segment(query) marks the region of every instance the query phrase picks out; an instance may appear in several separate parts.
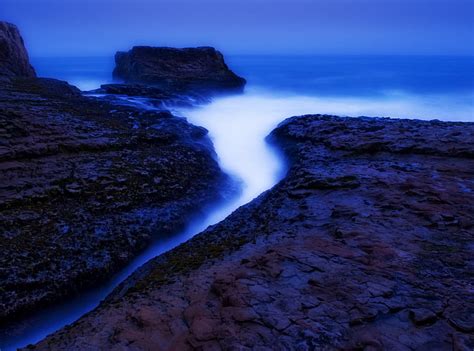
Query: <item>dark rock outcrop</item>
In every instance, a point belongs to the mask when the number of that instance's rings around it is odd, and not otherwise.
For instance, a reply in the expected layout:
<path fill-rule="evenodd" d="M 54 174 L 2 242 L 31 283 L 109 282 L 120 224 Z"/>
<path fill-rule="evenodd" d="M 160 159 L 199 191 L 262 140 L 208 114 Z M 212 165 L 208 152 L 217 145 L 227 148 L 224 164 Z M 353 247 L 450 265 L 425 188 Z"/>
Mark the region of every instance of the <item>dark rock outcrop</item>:
<path fill-rule="evenodd" d="M 281 183 L 223 221 L 185 244 L 149 263 L 122 285 L 99 307 L 70 326 L 53 334 L 33 348 L 39 350 L 119 349 L 123 348 L 173 350 L 211 349 L 276 350 L 472 350 L 474 346 L 474 299 L 472 283 L 474 266 L 474 124 L 468 123 L 360 118 L 343 118 L 316 115 L 286 120 L 272 134 L 271 141 L 283 149 L 290 162 L 289 172 Z"/>
<path fill-rule="evenodd" d="M 218 198 L 221 187 L 226 180 L 217 163 L 211 143 L 204 128 L 194 126 L 168 112 L 145 111 L 131 107 L 113 105 L 104 100 L 83 97 L 76 88 L 54 79 L 15 78 L 0 86 L 0 323 L 5 327 L 13 325 L 13 321 L 45 305 L 50 304 L 95 284 L 102 284 L 105 279 L 125 265 L 152 242 L 164 235 L 171 235 L 182 227 L 190 217 L 204 205 Z M 0 341 L 5 336 L 0 330 Z"/>
<path fill-rule="evenodd" d="M 33 68 L 30 64 L 28 54 L 25 48 L 23 40 L 17 27 L 12 24 L 4 22 L 0 22 L 0 81 L 14 77 L 35 77 L 35 72 Z"/>
<path fill-rule="evenodd" d="M 116 67 L 113 73 L 114 78 L 129 83 L 137 83 L 160 86 L 169 90 L 242 90 L 245 84 L 245 80 L 234 73 L 227 66 L 221 53 L 213 48 L 209 47 L 187 48 L 181 49 L 162 47 L 147 47 L 139 46 L 133 48 L 128 52 L 118 52 L 115 57 Z"/>

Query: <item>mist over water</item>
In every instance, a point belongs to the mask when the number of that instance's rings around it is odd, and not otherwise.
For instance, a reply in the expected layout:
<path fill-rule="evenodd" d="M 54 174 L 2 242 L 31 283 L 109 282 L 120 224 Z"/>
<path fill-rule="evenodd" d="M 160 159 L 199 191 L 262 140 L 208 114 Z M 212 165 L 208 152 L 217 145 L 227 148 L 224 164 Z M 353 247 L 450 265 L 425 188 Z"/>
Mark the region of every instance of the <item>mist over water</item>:
<path fill-rule="evenodd" d="M 222 129 L 235 127 L 242 123 L 241 129 L 245 133 L 251 133 L 254 137 L 259 132 L 269 132 L 280 122 L 289 117 L 308 114 L 330 114 L 355 117 L 362 116 L 419 119 L 429 120 L 434 119 L 449 121 L 474 121 L 474 93 L 467 92 L 462 94 L 432 94 L 420 95 L 412 93 L 393 91 L 387 91 L 384 95 L 370 97 L 362 96 L 321 96 L 305 94 L 294 94 L 283 92 L 276 92 L 266 89 L 250 87 L 245 94 L 215 99 L 210 105 L 206 105 L 198 109 L 186 111 L 186 115 L 190 120 L 205 126 Z M 260 134 L 260 138 L 266 136 Z"/>
<path fill-rule="evenodd" d="M 258 111 L 274 116 L 279 113 L 280 121 L 293 115 L 317 113 L 324 113 L 353 116 L 386 116 L 390 117 L 468 121 L 474 121 L 474 56 L 375 56 L 328 55 L 310 56 L 258 55 L 226 55 L 226 61 L 234 71 L 248 80 L 248 84 L 245 94 L 227 98 L 220 98 L 196 112 L 186 111 L 182 114 L 206 122 L 204 118 L 198 118 L 206 113 L 219 113 L 218 108 L 227 114 L 220 119 L 229 123 L 237 123 L 231 116 L 239 111 L 246 111 L 238 116 L 244 119 L 249 113 L 257 115 Z M 112 83 L 111 73 L 114 66 L 113 57 L 96 57 L 62 58 L 32 58 L 32 62 L 40 76 L 65 80 L 85 91 L 99 88 L 101 84 Z M 267 104 L 276 105 L 273 113 Z"/>

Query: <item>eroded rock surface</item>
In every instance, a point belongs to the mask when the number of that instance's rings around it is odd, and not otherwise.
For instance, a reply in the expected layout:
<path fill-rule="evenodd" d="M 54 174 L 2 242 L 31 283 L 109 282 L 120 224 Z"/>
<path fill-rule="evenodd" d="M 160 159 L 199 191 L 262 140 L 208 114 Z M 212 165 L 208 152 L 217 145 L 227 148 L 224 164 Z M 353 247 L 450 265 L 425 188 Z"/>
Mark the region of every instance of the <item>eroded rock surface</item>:
<path fill-rule="evenodd" d="M 246 80 L 238 76 L 228 68 L 221 53 L 215 49 L 210 47 L 186 48 L 182 49 L 163 47 L 153 47 L 137 46 L 126 52 L 118 52 L 115 57 L 116 65 L 113 75 L 117 79 L 130 83 L 137 83 L 162 86 L 168 91 L 173 90 L 194 90 L 198 89 L 213 90 L 242 90 Z"/>
<path fill-rule="evenodd" d="M 104 100 L 83 97 L 77 88 L 56 80 L 21 78 L 1 85 L 0 90 L 0 324 L 8 325 L 21 316 L 93 284 L 102 284 L 105 279 L 122 267 L 160 235 L 167 235 L 180 229 L 192 213 L 217 197 L 225 178 L 214 158 L 213 149 L 204 128 L 194 126 L 168 112 L 151 112 L 129 107 L 113 105 Z"/>
<path fill-rule="evenodd" d="M 52 335 L 33 348 L 40 350 L 94 350 L 99 349 L 122 350 L 335 350 L 472 350 L 474 346 L 473 242 L 474 232 L 474 124 L 362 118 L 355 119 L 316 115 L 287 120 L 272 133 L 272 141 L 284 150 L 291 164 L 288 174 L 281 183 L 219 224 L 144 267 L 121 286 L 95 310 L 68 327 Z"/>
<path fill-rule="evenodd" d="M 33 68 L 30 64 L 28 54 L 25 48 L 23 39 L 20 34 L 18 29 L 15 25 L 5 22 L 0 22 L 0 81 L 15 77 L 35 77 L 35 72 Z"/>

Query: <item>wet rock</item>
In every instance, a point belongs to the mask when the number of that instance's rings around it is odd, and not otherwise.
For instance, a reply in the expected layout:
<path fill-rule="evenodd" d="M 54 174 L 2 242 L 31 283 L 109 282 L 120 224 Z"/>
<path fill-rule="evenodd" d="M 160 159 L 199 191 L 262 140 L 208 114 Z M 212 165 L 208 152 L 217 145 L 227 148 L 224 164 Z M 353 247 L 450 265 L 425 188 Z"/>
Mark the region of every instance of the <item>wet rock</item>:
<path fill-rule="evenodd" d="M 101 99 L 83 97 L 78 89 L 64 82 L 49 79 L 15 78 L 0 86 L 0 325 L 0 339 L 15 326 L 14 322 L 46 305 L 51 304 L 95 284 L 101 284 L 162 235 L 171 235 L 180 229 L 191 215 L 205 204 L 218 199 L 221 187 L 226 180 L 214 157 L 214 152 L 206 131 L 164 111 L 145 111 L 132 107 L 118 106 Z"/>
<path fill-rule="evenodd" d="M 25 48 L 23 38 L 22 38 L 18 29 L 15 25 L 5 22 L 0 22 L 0 80 L 16 77 L 35 77 L 36 75 L 34 69 L 30 64 L 28 54 Z"/>
<path fill-rule="evenodd" d="M 115 79 L 122 80 L 128 83 L 139 83 L 163 87 L 168 90 L 181 88 L 189 90 L 194 89 L 217 90 L 242 90 L 246 81 L 231 71 L 225 63 L 223 56 L 220 52 L 210 47 L 187 48 L 183 49 L 160 47 L 149 47 L 137 46 L 126 52 L 118 52 L 115 57 L 116 65 L 113 75 Z"/>

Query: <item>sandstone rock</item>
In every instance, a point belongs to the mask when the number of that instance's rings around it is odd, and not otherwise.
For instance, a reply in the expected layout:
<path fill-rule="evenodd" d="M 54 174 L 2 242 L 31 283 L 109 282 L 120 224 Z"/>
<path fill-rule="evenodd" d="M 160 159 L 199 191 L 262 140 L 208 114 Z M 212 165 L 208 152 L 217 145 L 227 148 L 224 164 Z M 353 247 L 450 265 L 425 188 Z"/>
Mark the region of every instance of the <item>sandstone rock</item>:
<path fill-rule="evenodd" d="M 140 83 L 165 87 L 169 89 L 241 90 L 245 84 L 245 80 L 234 73 L 227 66 L 221 53 L 213 48 L 209 47 L 187 48 L 181 49 L 162 47 L 149 47 L 137 46 L 126 52 L 118 52 L 115 57 L 116 65 L 113 75 L 115 79 L 122 80 L 127 83 Z"/>
<path fill-rule="evenodd" d="M 6 79 L 14 77 L 35 77 L 35 72 L 33 68 L 30 64 L 28 55 L 24 45 L 24 42 L 17 27 L 15 25 L 5 22 L 0 22 L 0 79 Z"/>

